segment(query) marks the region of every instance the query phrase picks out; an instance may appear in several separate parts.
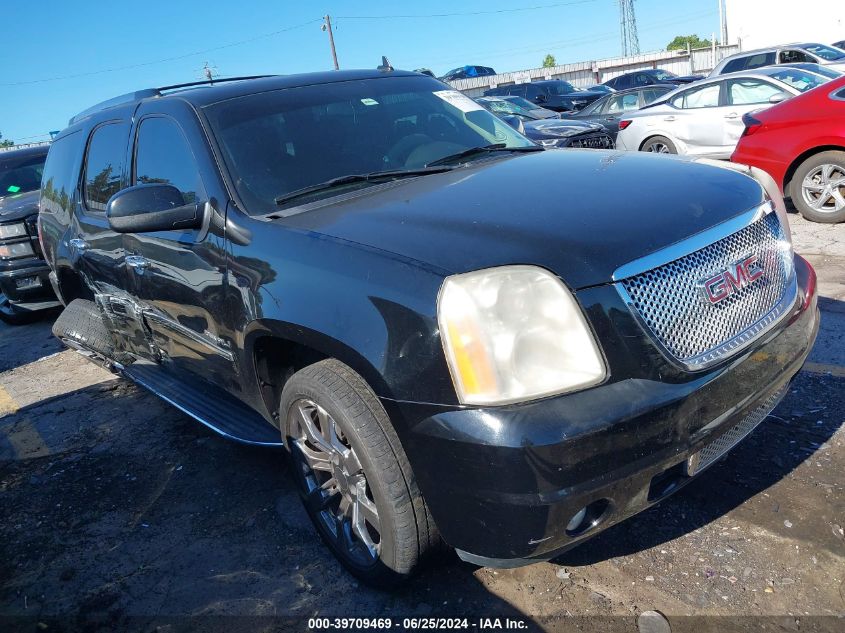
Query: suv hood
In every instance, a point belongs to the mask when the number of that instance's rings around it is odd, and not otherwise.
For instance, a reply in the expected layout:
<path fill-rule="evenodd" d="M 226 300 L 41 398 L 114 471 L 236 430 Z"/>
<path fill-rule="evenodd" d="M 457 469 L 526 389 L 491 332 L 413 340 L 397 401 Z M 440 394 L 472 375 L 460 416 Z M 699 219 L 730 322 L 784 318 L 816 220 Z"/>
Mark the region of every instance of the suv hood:
<path fill-rule="evenodd" d="M 21 194 L 9 195 L 0 197 L 0 222 L 6 222 L 14 220 L 19 220 L 34 214 L 38 213 L 39 197 L 40 193 L 38 190 Z"/>
<path fill-rule="evenodd" d="M 677 158 L 640 153 L 591 150 L 556 150 L 481 161 L 449 172 L 370 187 L 340 201 L 336 198 L 275 222 L 358 243 L 422 262 L 451 274 L 509 264 L 530 264 L 542 266 L 558 274 L 570 287 L 577 289 L 609 282 L 616 268 L 723 222 L 763 202 L 765 192 L 755 180 L 732 171 Z"/>

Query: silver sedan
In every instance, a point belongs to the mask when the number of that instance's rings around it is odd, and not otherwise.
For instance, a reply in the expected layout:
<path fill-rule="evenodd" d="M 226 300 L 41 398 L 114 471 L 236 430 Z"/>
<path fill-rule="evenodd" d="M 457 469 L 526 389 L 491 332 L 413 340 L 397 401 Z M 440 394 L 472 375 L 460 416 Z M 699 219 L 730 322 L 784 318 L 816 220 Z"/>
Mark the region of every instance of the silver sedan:
<path fill-rule="evenodd" d="M 722 75 L 684 86 L 664 96 L 658 102 L 625 116 L 620 122 L 616 149 L 690 155 L 726 159 L 730 157 L 744 129 L 743 115 L 764 108 L 826 83 L 827 77 L 795 67 L 775 66 L 756 69 L 752 71 Z"/>

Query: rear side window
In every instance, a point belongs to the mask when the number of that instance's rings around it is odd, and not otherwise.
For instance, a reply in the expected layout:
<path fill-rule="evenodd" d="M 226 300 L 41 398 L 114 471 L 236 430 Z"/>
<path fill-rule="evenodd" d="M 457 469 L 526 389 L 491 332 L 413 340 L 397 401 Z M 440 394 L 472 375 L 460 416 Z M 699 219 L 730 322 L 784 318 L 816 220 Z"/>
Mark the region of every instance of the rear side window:
<path fill-rule="evenodd" d="M 649 104 L 653 102 L 664 95 L 668 93 L 671 89 L 664 89 L 650 88 L 642 91 L 643 99 L 644 104 Z"/>
<path fill-rule="evenodd" d="M 122 122 L 103 124 L 94 130 L 90 140 L 86 157 L 83 193 L 85 204 L 89 210 L 103 212 L 111 196 L 120 191 L 129 131 L 129 124 Z"/>
<path fill-rule="evenodd" d="M 671 105 L 677 108 L 686 109 L 691 109 L 711 107 L 716 107 L 719 105 L 720 83 L 716 83 L 688 90 L 680 94 L 671 100 Z"/>
<path fill-rule="evenodd" d="M 142 121 L 139 128 L 136 153 L 135 172 L 137 183 L 162 183 L 172 185 L 181 191 L 185 204 L 197 201 L 202 188 L 201 180 L 196 161 L 186 138 L 176 122 L 166 117 L 152 117 Z"/>
<path fill-rule="evenodd" d="M 604 111 L 609 114 L 616 114 L 625 112 L 635 110 L 639 107 L 638 100 L 638 96 L 635 92 L 623 95 L 615 96 L 609 100 L 607 109 Z"/>

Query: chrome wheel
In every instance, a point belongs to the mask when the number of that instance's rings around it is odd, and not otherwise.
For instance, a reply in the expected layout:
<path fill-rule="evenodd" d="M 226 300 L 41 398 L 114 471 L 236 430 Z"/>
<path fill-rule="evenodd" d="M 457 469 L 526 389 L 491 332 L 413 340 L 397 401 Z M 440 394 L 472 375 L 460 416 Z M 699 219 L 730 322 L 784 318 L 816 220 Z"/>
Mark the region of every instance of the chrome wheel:
<path fill-rule="evenodd" d="M 645 151 L 649 152 L 669 154 L 671 153 L 668 147 L 665 143 L 657 142 L 653 142 L 647 146 Z"/>
<path fill-rule="evenodd" d="M 836 213 L 845 209 L 845 166 L 834 164 L 822 164 L 809 172 L 802 181 L 801 192 L 804 201 L 814 210 L 821 213 Z"/>
<path fill-rule="evenodd" d="M 327 411 L 310 399 L 298 399 L 289 408 L 288 430 L 291 442 L 291 447 L 307 509 L 315 516 L 324 534 L 328 538 L 354 562 L 362 566 L 372 565 L 379 558 L 381 543 L 379 514 L 362 465 L 341 428 Z"/>

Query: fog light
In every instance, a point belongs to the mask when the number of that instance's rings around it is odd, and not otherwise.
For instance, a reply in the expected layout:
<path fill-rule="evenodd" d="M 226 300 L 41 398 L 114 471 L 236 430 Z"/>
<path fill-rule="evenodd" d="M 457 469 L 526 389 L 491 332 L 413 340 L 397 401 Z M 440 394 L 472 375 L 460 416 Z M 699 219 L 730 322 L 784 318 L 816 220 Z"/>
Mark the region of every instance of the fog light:
<path fill-rule="evenodd" d="M 579 536 L 596 527 L 604 518 L 608 513 L 610 502 L 608 499 L 599 499 L 582 508 L 572 516 L 566 527 L 566 533 L 570 536 Z"/>
<path fill-rule="evenodd" d="M 28 289 L 41 287 L 42 283 L 39 277 L 35 276 L 25 277 L 15 279 L 15 285 L 18 290 L 24 290 Z"/>

